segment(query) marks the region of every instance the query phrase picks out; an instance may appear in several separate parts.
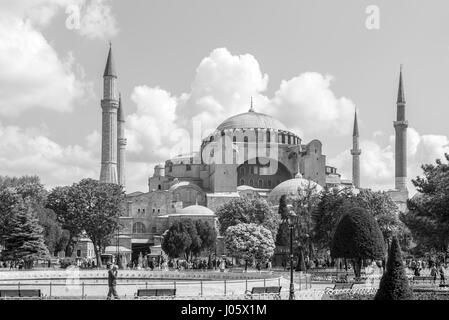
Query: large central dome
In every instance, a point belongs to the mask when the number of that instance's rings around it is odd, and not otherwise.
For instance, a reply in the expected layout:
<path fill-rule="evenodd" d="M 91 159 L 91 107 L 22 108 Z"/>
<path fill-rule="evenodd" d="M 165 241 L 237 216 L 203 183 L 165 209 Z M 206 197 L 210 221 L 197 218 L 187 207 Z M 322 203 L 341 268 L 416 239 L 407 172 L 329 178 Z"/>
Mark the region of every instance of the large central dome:
<path fill-rule="evenodd" d="M 251 111 L 233 116 L 229 118 L 220 124 L 217 129 L 219 131 L 230 129 L 247 129 L 251 128 L 264 129 L 271 129 L 283 131 L 288 131 L 284 124 L 283 124 L 278 120 L 268 115 L 249 110 Z"/>

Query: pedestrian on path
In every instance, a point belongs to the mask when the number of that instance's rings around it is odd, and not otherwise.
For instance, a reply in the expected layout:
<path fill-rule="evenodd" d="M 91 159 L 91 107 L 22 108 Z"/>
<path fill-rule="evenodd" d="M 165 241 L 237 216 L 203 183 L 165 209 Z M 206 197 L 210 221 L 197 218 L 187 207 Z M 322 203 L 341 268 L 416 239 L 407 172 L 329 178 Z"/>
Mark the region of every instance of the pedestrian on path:
<path fill-rule="evenodd" d="M 439 272 L 440 274 L 440 285 L 443 284 L 444 286 L 445 282 L 445 277 L 443 264 L 440 264 Z"/>
<path fill-rule="evenodd" d="M 116 281 L 118 273 L 116 265 L 113 265 L 112 268 L 109 269 L 108 274 L 108 283 L 109 289 L 107 297 L 108 300 L 110 300 L 113 295 L 115 299 L 119 299 L 119 297 L 116 290 Z"/>

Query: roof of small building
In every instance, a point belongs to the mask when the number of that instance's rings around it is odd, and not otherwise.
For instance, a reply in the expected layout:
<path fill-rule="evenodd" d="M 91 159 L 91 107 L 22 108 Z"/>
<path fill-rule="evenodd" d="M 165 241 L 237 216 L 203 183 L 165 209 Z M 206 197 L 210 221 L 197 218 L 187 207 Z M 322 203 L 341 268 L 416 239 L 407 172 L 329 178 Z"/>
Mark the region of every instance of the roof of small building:
<path fill-rule="evenodd" d="M 278 204 L 279 200 L 282 195 L 297 195 L 299 190 L 303 190 L 307 188 L 315 188 L 316 192 L 320 192 L 323 191 L 323 187 L 311 180 L 305 179 L 301 175 L 297 175 L 295 178 L 285 181 L 276 186 L 268 195 L 268 200 L 274 204 Z"/>
<path fill-rule="evenodd" d="M 193 205 L 177 210 L 178 211 L 174 214 L 170 214 L 170 216 L 188 216 L 186 215 L 195 216 L 215 216 L 215 213 L 210 209 L 206 207 L 199 205 Z"/>

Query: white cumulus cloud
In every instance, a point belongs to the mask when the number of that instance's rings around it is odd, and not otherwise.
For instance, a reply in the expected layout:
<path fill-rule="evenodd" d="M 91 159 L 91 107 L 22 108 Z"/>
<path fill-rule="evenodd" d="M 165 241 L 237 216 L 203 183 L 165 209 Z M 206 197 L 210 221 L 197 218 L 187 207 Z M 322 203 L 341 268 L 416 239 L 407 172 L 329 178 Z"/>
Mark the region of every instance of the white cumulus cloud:
<path fill-rule="evenodd" d="M 360 159 L 361 171 L 361 186 L 379 190 L 388 190 L 394 188 L 395 166 L 395 139 L 392 134 L 387 145 L 382 145 L 378 140 L 379 134 L 372 139 L 361 141 L 362 154 Z M 411 181 L 422 174 L 421 166 L 424 164 L 435 163 L 435 159 L 443 159 L 445 153 L 449 153 L 449 138 L 443 135 L 425 134 L 420 134 L 415 128 L 409 128 L 407 132 L 407 167 L 408 179 L 407 184 L 410 192 L 413 194 L 415 189 Z M 352 174 L 352 160 L 349 149 L 341 153 L 337 156 L 329 160 L 329 163 L 337 167 L 344 177 L 351 178 Z"/>

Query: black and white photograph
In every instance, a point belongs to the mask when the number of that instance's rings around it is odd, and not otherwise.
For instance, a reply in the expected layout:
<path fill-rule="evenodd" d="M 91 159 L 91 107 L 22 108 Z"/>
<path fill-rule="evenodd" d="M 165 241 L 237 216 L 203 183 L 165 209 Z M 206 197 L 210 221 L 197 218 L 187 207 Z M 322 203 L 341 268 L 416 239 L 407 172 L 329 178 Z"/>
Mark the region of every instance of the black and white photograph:
<path fill-rule="evenodd" d="M 69 301 L 113 306 L 125 303 L 153 305 L 177 317 L 216 318 L 255 316 L 274 318 L 276 312 L 310 301 L 319 301 L 314 308 L 336 301 L 449 300 L 449 148 L 449 2 L 445 0 L 281 0 L 0 0 L 0 302 L 48 304 Z"/>

